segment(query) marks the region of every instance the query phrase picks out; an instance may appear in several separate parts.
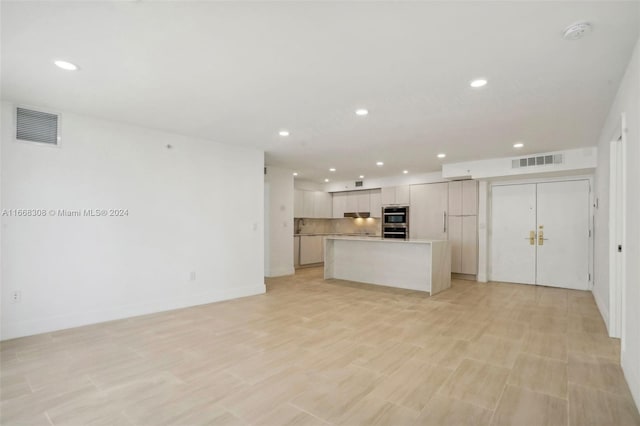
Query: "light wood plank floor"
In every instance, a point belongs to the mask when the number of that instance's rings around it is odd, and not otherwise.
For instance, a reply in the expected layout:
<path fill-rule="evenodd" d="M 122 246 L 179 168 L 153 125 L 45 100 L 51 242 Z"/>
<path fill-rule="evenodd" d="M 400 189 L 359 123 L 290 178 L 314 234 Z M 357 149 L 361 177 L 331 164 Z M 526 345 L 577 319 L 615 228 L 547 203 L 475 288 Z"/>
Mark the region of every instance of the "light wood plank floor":
<path fill-rule="evenodd" d="M 640 416 L 631 398 L 619 364 L 619 341 L 609 338 L 590 293 L 513 284 L 456 282 L 451 289 L 431 298 L 415 292 L 337 281 L 322 281 L 320 268 L 300 270 L 295 276 L 268 280 L 268 293 L 263 295 L 8 341 L 1 344 L 1 424 L 6 425 L 199 425 L 203 424 L 238 425 L 518 425 L 640 425 Z"/>

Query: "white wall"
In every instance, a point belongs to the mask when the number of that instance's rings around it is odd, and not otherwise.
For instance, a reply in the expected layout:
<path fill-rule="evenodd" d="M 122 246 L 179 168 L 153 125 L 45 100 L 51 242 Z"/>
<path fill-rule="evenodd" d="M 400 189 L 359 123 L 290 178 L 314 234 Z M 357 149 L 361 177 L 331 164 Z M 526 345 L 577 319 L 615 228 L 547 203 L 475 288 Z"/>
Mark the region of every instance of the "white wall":
<path fill-rule="evenodd" d="M 267 174 L 264 178 L 265 184 L 268 188 L 268 199 L 265 203 L 265 208 L 268 208 L 265 215 L 266 232 L 265 237 L 265 275 L 270 277 L 294 274 L 293 243 L 293 221 L 294 187 L 293 171 L 274 167 L 267 166 Z"/>
<path fill-rule="evenodd" d="M 263 151 L 226 145 L 72 114 L 62 114 L 62 145 L 58 148 L 15 141 L 13 107 L 2 102 L 2 204 L 4 209 L 128 209 L 128 217 L 2 217 L 2 338 L 6 339 L 114 319 L 206 303 L 264 292 L 263 261 Z M 8 295 L 14 290 L 21 291 L 21 303 L 9 303 Z M 192 270 L 197 278 L 190 280 Z"/>
<path fill-rule="evenodd" d="M 625 134 L 627 146 L 626 165 L 626 224 L 625 241 L 626 261 L 625 280 L 623 292 L 622 355 L 622 367 L 637 406 L 640 406 L 640 326 L 640 271 L 640 220 L 640 169 L 638 165 L 640 161 L 640 41 L 639 39 L 600 136 L 599 146 L 601 153 L 608 152 L 610 140 L 620 122 L 620 117 L 623 112 L 626 118 Z M 602 205 L 608 201 L 609 164 L 608 159 L 600 161 L 596 175 L 598 195 L 600 202 L 597 221 L 601 238 L 596 240 L 596 268 L 601 271 L 595 276 L 600 280 L 593 292 L 600 301 L 608 306 L 608 237 L 607 226 L 609 222 L 608 205 Z"/>
<path fill-rule="evenodd" d="M 303 179 L 298 178 L 294 178 L 294 188 L 296 189 L 312 191 L 324 191 L 324 184 L 318 183 L 311 181 Z"/>
<path fill-rule="evenodd" d="M 363 187 L 355 187 L 355 180 L 351 181 L 333 182 L 324 184 L 324 192 L 335 192 L 357 190 L 361 190 L 404 185 L 443 182 L 448 180 L 443 178 L 441 172 L 431 172 L 433 173 L 410 174 L 381 178 L 363 179 Z"/>
<path fill-rule="evenodd" d="M 522 175 L 557 173 L 562 175 L 568 172 L 590 173 L 597 165 L 597 149 L 594 147 L 575 149 L 552 152 L 529 154 L 525 154 L 518 156 L 503 158 L 495 158 L 482 160 L 445 164 L 443 165 L 442 174 L 444 178 L 451 179 L 458 179 L 468 177 L 475 179 L 489 179 L 501 177 L 510 178 L 517 178 Z M 555 154 L 563 154 L 563 162 L 558 164 L 530 167 L 516 168 L 512 168 L 512 160 L 517 158 L 538 156 L 545 155 L 552 155 Z"/>

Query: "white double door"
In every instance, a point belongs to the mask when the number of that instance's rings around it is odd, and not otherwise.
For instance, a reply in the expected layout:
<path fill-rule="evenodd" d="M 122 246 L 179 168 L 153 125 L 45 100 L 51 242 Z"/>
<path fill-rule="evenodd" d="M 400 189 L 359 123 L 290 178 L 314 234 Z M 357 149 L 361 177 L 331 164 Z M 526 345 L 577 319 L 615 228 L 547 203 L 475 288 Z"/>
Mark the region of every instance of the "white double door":
<path fill-rule="evenodd" d="M 588 180 L 567 181 L 509 185 L 496 185 L 492 186 L 491 257 L 491 280 L 496 281 L 541 285 L 584 290 L 589 288 L 590 224 L 589 192 L 590 185 Z"/>

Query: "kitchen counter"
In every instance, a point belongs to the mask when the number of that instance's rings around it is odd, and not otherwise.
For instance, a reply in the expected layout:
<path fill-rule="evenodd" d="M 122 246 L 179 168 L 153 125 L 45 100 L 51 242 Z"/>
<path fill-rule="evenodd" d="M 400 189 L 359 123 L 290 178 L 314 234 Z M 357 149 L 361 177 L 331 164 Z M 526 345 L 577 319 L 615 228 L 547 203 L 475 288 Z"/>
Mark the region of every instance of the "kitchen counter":
<path fill-rule="evenodd" d="M 406 240 L 347 236 L 326 236 L 324 259 L 325 264 L 324 279 L 340 279 L 407 289 L 427 292 L 433 295 L 451 287 L 451 251 L 449 242 L 445 240 Z"/>
<path fill-rule="evenodd" d="M 381 236 L 380 235 L 370 234 L 348 233 L 296 233 L 298 234 L 293 234 L 294 237 L 303 236 L 350 236 L 357 237 L 355 236 L 364 237 L 368 237 L 366 238 L 375 237 L 380 238 Z"/>

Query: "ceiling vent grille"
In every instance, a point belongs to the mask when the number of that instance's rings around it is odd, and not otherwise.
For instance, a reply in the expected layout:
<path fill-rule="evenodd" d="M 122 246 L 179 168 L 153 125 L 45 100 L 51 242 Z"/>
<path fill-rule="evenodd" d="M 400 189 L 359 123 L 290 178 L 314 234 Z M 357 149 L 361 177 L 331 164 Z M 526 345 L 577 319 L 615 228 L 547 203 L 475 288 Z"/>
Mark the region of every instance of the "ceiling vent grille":
<path fill-rule="evenodd" d="M 512 159 L 512 168 L 518 168 L 559 164 L 563 164 L 563 154 L 555 154 L 551 155 L 547 155 L 528 157 L 516 159 Z"/>
<path fill-rule="evenodd" d="M 59 134 L 59 115 L 18 107 L 16 110 L 16 137 L 18 140 L 56 145 L 58 144 Z"/>
<path fill-rule="evenodd" d="M 355 181 L 355 187 L 363 187 L 363 181 Z"/>

